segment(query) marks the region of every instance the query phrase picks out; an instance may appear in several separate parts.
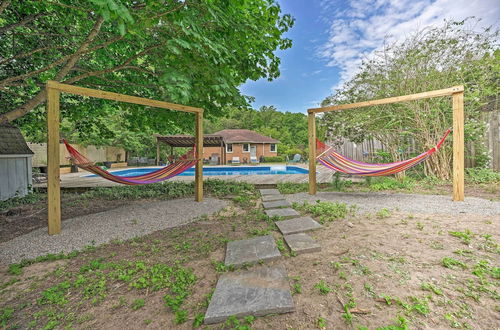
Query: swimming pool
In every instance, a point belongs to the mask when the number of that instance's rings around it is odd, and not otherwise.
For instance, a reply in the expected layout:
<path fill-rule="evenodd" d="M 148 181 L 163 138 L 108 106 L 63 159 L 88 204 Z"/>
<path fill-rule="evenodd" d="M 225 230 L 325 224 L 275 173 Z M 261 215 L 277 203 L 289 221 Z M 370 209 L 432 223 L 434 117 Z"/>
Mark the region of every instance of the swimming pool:
<path fill-rule="evenodd" d="M 203 176 L 226 175 L 262 175 L 285 174 L 307 174 L 309 170 L 295 166 L 290 166 L 279 165 L 275 166 L 245 166 L 223 167 L 203 167 Z M 111 171 L 112 174 L 122 176 L 133 176 L 145 174 L 153 171 L 159 169 L 159 167 L 151 168 L 140 168 L 120 170 Z M 193 167 L 178 175 L 181 176 L 194 176 L 195 170 Z M 94 177 L 97 175 L 87 175 L 83 177 Z"/>

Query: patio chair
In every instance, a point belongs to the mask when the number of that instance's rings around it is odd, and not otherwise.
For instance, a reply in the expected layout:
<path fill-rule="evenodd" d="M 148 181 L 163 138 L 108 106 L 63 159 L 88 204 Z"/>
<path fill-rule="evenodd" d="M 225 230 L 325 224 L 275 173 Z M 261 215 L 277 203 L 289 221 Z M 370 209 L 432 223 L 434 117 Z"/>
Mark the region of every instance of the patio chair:
<path fill-rule="evenodd" d="M 252 156 L 251 158 L 250 156 L 250 163 L 254 164 L 258 164 L 259 162 L 257 157 L 256 156 Z"/>
<path fill-rule="evenodd" d="M 240 158 L 238 157 L 232 157 L 231 165 L 232 164 L 240 164 Z"/>
<path fill-rule="evenodd" d="M 301 159 L 301 155 L 299 154 L 295 154 L 293 158 L 290 162 L 291 163 L 299 163 Z"/>

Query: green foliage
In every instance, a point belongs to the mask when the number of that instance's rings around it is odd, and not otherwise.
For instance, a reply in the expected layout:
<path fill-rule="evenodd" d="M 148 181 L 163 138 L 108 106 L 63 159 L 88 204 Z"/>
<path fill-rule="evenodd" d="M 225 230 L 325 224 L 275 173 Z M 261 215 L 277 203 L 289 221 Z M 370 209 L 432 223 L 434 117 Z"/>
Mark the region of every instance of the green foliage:
<path fill-rule="evenodd" d="M 320 294 L 325 295 L 326 295 L 332 291 L 332 290 L 324 280 L 320 280 L 319 282 L 314 285 L 314 288 L 318 290 Z"/>
<path fill-rule="evenodd" d="M 272 156 L 268 157 L 265 157 L 264 160 L 265 163 L 276 163 L 285 162 L 285 158 L 282 156 Z"/>
<path fill-rule="evenodd" d="M 367 181 L 368 187 L 371 191 L 397 190 L 412 190 L 415 186 L 415 180 L 407 176 L 402 179 L 398 179 L 391 177 L 377 177 L 373 178 L 369 181 Z"/>
<path fill-rule="evenodd" d="M 48 79 L 127 94 L 202 107 L 209 117 L 222 114 L 221 104 L 235 107 L 247 105 L 249 99 L 241 94 L 238 87 L 248 79 L 255 80 L 262 78 L 272 80 L 279 77 L 279 59 L 275 51 L 290 48 L 292 40 L 282 37 L 293 25 L 293 17 L 282 13 L 279 4 L 273 0 L 227 1 L 197 1 L 193 4 L 182 1 L 60 0 L 56 2 L 28 0 L 10 2 L 0 16 L 4 35 L 0 42 L 3 65 L 9 69 L 0 73 L 0 86 L 9 92 L 0 95 L 0 113 L 11 111 L 9 117 L 17 118 L 28 112 L 18 123 L 31 140 L 43 141 L 45 136 L 44 109 L 41 105 L 45 100 L 42 88 Z M 169 111 L 146 110 L 143 106 L 117 104 L 97 99 L 83 100 L 79 97 L 64 95 L 61 102 L 62 120 L 62 135 L 76 142 L 122 146 L 135 153 L 145 152 L 145 145 L 153 146 L 152 133 L 176 133 L 192 131 L 193 121 L 192 115 Z"/>
<path fill-rule="evenodd" d="M 307 192 L 308 190 L 308 183 L 297 183 L 287 182 L 277 183 L 277 187 L 281 194 L 290 194 L 302 192 Z"/>
<path fill-rule="evenodd" d="M 462 232 L 460 231 L 451 231 L 448 233 L 452 236 L 460 238 L 463 243 L 467 245 L 469 244 L 474 236 L 474 233 L 467 229 Z"/>
<path fill-rule="evenodd" d="M 500 172 L 498 172 L 488 168 L 467 168 L 465 171 L 465 177 L 466 181 L 477 184 L 490 183 L 500 183 Z"/>
<path fill-rule="evenodd" d="M 444 257 L 442 260 L 442 265 L 447 268 L 455 268 L 455 266 L 457 266 L 463 269 L 467 269 L 468 268 L 466 264 L 460 261 L 450 257 Z"/>
<path fill-rule="evenodd" d="M 8 321 L 12 318 L 13 315 L 15 310 L 14 309 L 9 307 L 5 307 L 5 308 L 0 309 L 0 326 L 3 328 L 7 328 Z"/>
<path fill-rule="evenodd" d="M 327 322 L 324 318 L 320 317 L 317 320 L 317 324 L 318 328 L 323 329 L 327 327 Z"/>
<path fill-rule="evenodd" d="M 325 99 L 321 105 L 343 104 L 442 89 L 461 84 L 465 85 L 465 139 L 474 145 L 477 150 L 484 150 L 483 143 L 485 124 L 481 114 L 483 108 L 497 93 L 497 81 L 496 74 L 500 53 L 497 49 L 498 29 L 475 30 L 473 26 L 478 20 L 471 18 L 460 22 L 447 21 L 442 26 L 421 29 L 401 42 L 386 45 L 372 57 L 361 64 L 357 74 L 349 80 L 331 96 Z M 374 162 L 396 161 L 413 156 L 435 145 L 440 136 L 452 125 L 452 111 L 449 99 L 445 97 L 370 107 L 362 110 L 329 112 L 324 115 L 321 125 L 327 129 L 333 143 L 340 143 L 343 137 L 357 143 L 373 138 L 383 142 L 385 153 L 379 153 Z M 444 179 L 449 179 L 451 171 L 451 148 L 447 142 L 441 150 L 425 162 L 424 173 Z M 484 164 L 484 154 L 478 152 L 475 157 Z"/>
<path fill-rule="evenodd" d="M 234 316 L 229 316 L 231 317 L 228 317 L 224 325 L 234 330 L 251 330 L 252 328 L 251 326 L 255 319 L 255 317 L 253 316 L 247 316 L 242 319 L 244 320 L 240 320 Z"/>
<path fill-rule="evenodd" d="M 77 251 L 73 251 L 66 254 L 65 253 L 53 254 L 49 254 L 42 256 L 37 257 L 33 259 L 25 259 L 18 263 L 13 264 L 9 265 L 8 272 L 13 275 L 18 275 L 22 274 L 22 268 L 30 265 L 36 263 L 48 261 L 52 261 L 64 259 L 70 259 L 75 257 L 81 253 Z"/>
<path fill-rule="evenodd" d="M 382 219 L 387 218 L 391 216 L 391 211 L 386 208 L 383 208 L 376 213 L 377 218 Z"/>
<path fill-rule="evenodd" d="M 339 219 L 344 219 L 349 213 L 353 213 L 354 211 L 352 207 L 350 209 L 345 203 L 331 202 L 324 202 L 318 200 L 315 204 L 311 204 L 307 202 L 303 202 L 303 204 L 294 204 L 294 208 L 305 211 L 319 218 L 319 222 L 322 223 L 330 222 Z"/>
<path fill-rule="evenodd" d="M 145 306 L 145 300 L 143 298 L 140 298 L 136 299 L 132 302 L 131 307 L 133 310 L 137 310 L 140 309 Z"/>
<path fill-rule="evenodd" d="M 15 197 L 2 201 L 0 201 L 0 211 L 2 211 L 10 209 L 21 205 L 32 204 L 36 203 L 44 199 L 45 195 L 40 193 L 34 192 L 32 192 L 22 197 Z"/>

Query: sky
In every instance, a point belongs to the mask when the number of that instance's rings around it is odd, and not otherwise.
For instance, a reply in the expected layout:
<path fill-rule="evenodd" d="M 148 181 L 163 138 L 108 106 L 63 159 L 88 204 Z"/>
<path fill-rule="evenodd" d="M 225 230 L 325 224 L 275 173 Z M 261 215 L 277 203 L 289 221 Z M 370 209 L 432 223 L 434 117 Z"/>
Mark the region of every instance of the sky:
<path fill-rule="evenodd" d="M 362 60 L 383 46 L 383 42 L 397 42 L 423 28 L 442 25 L 445 19 L 452 20 L 462 20 L 470 16 L 482 19 L 476 28 L 491 26 L 500 27 L 500 0 L 278 0 L 284 13 L 290 13 L 295 19 L 295 25 L 285 36 L 293 40 L 293 48 L 276 52 L 281 59 L 280 71 L 282 76 L 270 82 L 265 79 L 247 82 L 239 88 L 243 94 L 255 97 L 254 108 L 273 105 L 280 111 L 305 112 L 312 107 L 318 107 L 322 100 L 328 96 L 345 81 L 354 75 Z"/>

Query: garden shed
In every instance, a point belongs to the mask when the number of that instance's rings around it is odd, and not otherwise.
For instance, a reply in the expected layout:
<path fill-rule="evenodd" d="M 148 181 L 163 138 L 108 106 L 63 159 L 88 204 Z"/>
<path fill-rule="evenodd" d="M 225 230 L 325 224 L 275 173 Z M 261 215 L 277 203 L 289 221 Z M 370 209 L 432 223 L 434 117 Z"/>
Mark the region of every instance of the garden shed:
<path fill-rule="evenodd" d="M 15 196 L 23 196 L 27 194 L 32 184 L 32 159 L 33 153 L 27 145 L 23 136 L 18 128 L 7 124 L 0 124 L 0 201 L 8 199 Z"/>

